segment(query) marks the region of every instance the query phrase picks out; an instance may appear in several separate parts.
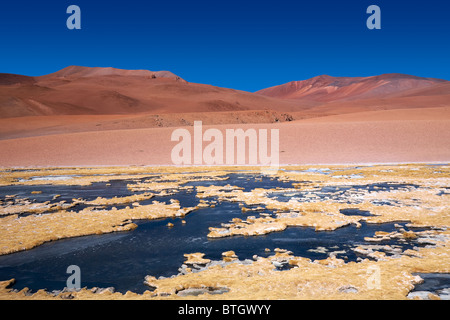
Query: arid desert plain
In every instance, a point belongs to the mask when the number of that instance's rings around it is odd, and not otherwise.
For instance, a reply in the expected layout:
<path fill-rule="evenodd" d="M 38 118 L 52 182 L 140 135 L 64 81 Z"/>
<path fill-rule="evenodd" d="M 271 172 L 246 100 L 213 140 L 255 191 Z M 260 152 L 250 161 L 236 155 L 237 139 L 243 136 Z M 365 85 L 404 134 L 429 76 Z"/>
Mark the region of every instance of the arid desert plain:
<path fill-rule="evenodd" d="M 308 80 L 296 81 L 251 93 L 189 82 L 167 71 L 126 70 L 72 66 L 40 78 L 0 73 L 0 299 L 450 299 L 450 81 L 396 74 L 360 78 L 320 76 Z M 202 130 L 226 135 L 227 130 L 277 130 L 279 137 L 277 166 L 275 171 L 248 162 L 252 154 L 248 149 L 241 164 L 195 162 L 194 147 L 193 162 L 174 165 L 172 152 L 177 143 L 172 138 L 174 130 L 183 129 L 195 138 L 194 122 L 202 121 Z M 67 268 L 74 265 L 81 270 L 81 289 L 67 289 L 69 274 Z M 203 148 L 209 144 L 203 135 Z"/>

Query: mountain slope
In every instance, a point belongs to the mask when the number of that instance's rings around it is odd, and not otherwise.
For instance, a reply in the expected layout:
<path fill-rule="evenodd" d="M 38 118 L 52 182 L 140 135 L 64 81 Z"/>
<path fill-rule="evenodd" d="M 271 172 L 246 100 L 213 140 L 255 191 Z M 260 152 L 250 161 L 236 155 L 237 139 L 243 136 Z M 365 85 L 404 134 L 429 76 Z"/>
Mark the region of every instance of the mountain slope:
<path fill-rule="evenodd" d="M 279 109 L 284 110 L 298 110 L 298 104 L 242 91 L 216 87 L 202 84 L 189 83 L 173 73 L 166 71 L 155 72 L 146 70 L 124 70 L 112 68 L 94 68 L 74 66 L 70 66 L 54 73 L 38 77 L 29 77 L 5 74 L 0 74 L 0 117 L 6 118 L 11 117 L 46 115 L 78 115 L 160 113 L 212 112 Z"/>
<path fill-rule="evenodd" d="M 180 80 L 181 78 L 171 72 L 167 71 L 159 71 L 155 72 L 147 70 L 130 70 L 120 69 L 109 67 L 91 67 L 73 66 L 69 66 L 54 73 L 39 77 L 38 78 L 42 79 L 58 77 L 67 78 L 95 77 L 102 76 L 134 76 L 145 77 L 166 78 L 170 78 Z"/>
<path fill-rule="evenodd" d="M 175 119 L 185 120 L 213 118 L 205 113 L 219 113 L 223 119 L 215 119 L 213 123 L 247 123 L 253 117 L 252 122 L 271 122 L 318 117 L 342 113 L 361 112 L 378 110 L 448 106 L 450 99 L 450 81 L 399 74 L 388 74 L 370 77 L 333 77 L 324 75 L 301 81 L 296 81 L 258 91 L 254 93 L 188 82 L 169 71 L 127 70 L 112 68 L 70 66 L 51 74 L 36 77 L 8 74 L 0 74 L 0 118 L 36 116 L 83 115 L 151 115 L 172 114 L 170 123 L 179 124 Z M 268 113 L 255 112 L 260 110 L 272 112 Z"/>
<path fill-rule="evenodd" d="M 328 102 L 345 101 L 360 99 L 370 99 L 396 96 L 405 91 L 421 89 L 448 82 L 444 80 L 429 78 L 425 78 L 401 74 L 384 74 L 384 75 L 368 77 L 333 77 L 324 75 L 301 81 L 294 81 L 255 92 L 265 96 L 284 99 L 309 100 L 324 103 Z"/>

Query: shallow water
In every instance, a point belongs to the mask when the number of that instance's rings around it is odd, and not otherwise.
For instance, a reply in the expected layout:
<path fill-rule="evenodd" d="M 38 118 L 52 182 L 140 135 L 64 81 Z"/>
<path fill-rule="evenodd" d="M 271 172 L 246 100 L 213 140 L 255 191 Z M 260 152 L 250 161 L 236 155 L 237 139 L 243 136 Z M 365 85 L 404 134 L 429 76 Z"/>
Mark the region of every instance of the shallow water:
<path fill-rule="evenodd" d="M 213 239 L 207 239 L 208 227 L 220 227 L 221 223 L 226 223 L 235 217 L 246 218 L 237 203 L 221 202 L 214 208 L 208 207 L 197 210 L 184 217 L 186 224 L 182 224 L 180 219 L 163 219 L 150 221 L 146 220 L 135 221 L 139 227 L 132 231 L 65 239 L 45 244 L 30 250 L 0 257 L 0 280 L 17 279 L 14 288 L 28 287 L 34 291 L 44 288 L 50 291 L 64 289 L 67 278 L 66 270 L 69 265 L 78 265 L 81 270 L 81 287 L 114 287 L 116 291 L 125 292 L 129 290 L 141 293 L 149 288 L 142 283 L 146 275 L 169 277 L 177 274 L 186 253 L 203 252 L 208 259 L 220 260 L 222 252 L 233 250 L 241 260 L 250 258 L 254 255 L 265 256 L 272 255 L 275 248 L 280 248 L 292 251 L 294 255 L 315 259 L 325 259 L 330 252 L 338 251 L 337 257 L 353 262 L 359 257 L 350 249 L 365 243 L 364 237 L 372 237 L 376 231 L 390 232 L 396 230 L 393 223 L 379 225 L 362 223 L 360 228 L 351 225 L 332 231 L 315 232 L 313 228 L 301 227 L 291 227 L 282 232 L 276 232 L 261 236 L 245 237 L 241 236 Z M 73 198 L 92 200 L 99 196 L 108 198 L 116 196 L 125 196 L 133 194 L 126 186 L 131 180 L 112 180 L 109 187 L 103 182 L 85 186 L 72 186 L 56 185 L 0 187 L 0 197 L 10 194 L 17 194 L 40 202 L 50 200 L 56 193 L 62 196 L 56 200 L 65 200 L 69 201 Z M 246 192 L 256 188 L 292 188 L 292 183 L 274 180 L 269 177 L 243 174 L 230 174 L 228 180 L 218 181 L 196 181 L 185 184 L 193 186 L 224 185 L 228 184 L 243 187 Z M 146 204 L 156 200 L 167 202 L 171 199 L 178 199 L 182 207 L 195 206 L 198 202 L 195 190 L 181 190 L 173 195 L 156 197 L 139 203 Z M 404 250 L 417 245 L 413 240 L 406 242 L 392 240 L 381 243 L 401 246 Z M 335 189 L 320 191 L 324 193 L 335 193 Z M 42 190 L 42 194 L 30 194 L 35 190 Z M 166 226 L 169 221 L 175 225 L 170 229 Z M 264 248 L 269 248 L 271 252 L 266 252 Z"/>
<path fill-rule="evenodd" d="M 309 196 L 312 192 L 320 201 L 329 200 L 351 203 L 357 203 L 361 201 L 356 199 L 349 201 L 349 195 L 353 193 L 364 192 L 392 191 L 410 188 L 416 188 L 420 186 L 412 184 L 378 183 L 372 183 L 374 184 L 360 185 L 323 186 L 315 191 L 291 191 L 285 193 L 276 191 L 268 194 L 268 198 L 273 198 L 281 202 L 287 202 L 292 199 L 309 202 L 312 201 L 317 201 L 313 198 L 312 200 Z M 378 202 L 379 205 L 391 205 L 397 203 L 394 201 L 388 202 L 386 201 Z M 375 200 L 373 204 L 378 204 Z"/>
<path fill-rule="evenodd" d="M 242 215 L 236 205 L 226 203 L 219 211 L 209 208 L 195 212 L 185 217 L 186 224 L 182 224 L 180 219 L 164 219 L 156 221 L 138 221 L 138 229 L 128 232 L 88 236 L 63 240 L 45 244 L 29 251 L 0 256 L 0 279 L 16 278 L 16 288 L 28 287 L 35 290 L 45 287 L 49 290 L 62 289 L 68 276 L 65 272 L 68 266 L 74 264 L 81 268 L 82 286 L 93 287 L 115 287 L 117 291 L 124 292 L 128 290 L 142 292 L 149 288 L 142 284 L 145 275 L 162 276 L 171 276 L 178 273 L 178 269 L 183 263 L 185 253 L 201 252 L 205 253 L 205 257 L 214 260 L 220 260 L 222 252 L 233 250 L 241 260 L 250 258 L 255 254 L 262 256 L 272 255 L 275 248 L 282 248 L 292 251 L 294 255 L 315 259 L 324 259 L 332 251 L 346 251 L 336 255 L 348 261 L 355 261 L 358 256 L 350 249 L 364 243 L 364 237 L 373 235 L 375 231 L 385 231 L 390 232 L 395 230 L 393 224 L 371 225 L 364 224 L 360 229 L 350 225 L 333 231 L 315 232 L 313 228 L 299 227 L 291 227 L 282 232 L 271 233 L 266 235 L 248 237 L 238 236 L 226 238 L 207 239 L 208 226 L 216 225 L 226 217 L 230 218 Z M 406 249 L 414 245 L 402 243 L 393 240 L 383 244 L 399 245 Z M 312 252 L 307 250 L 325 248 L 326 252 Z M 169 221 L 175 225 L 171 229 L 166 226 Z M 264 248 L 269 248 L 272 252 L 266 252 Z"/>
<path fill-rule="evenodd" d="M 434 292 L 438 290 L 450 288 L 450 274 L 448 273 L 419 273 L 413 275 L 418 275 L 424 280 L 423 283 L 419 284 L 416 285 L 413 291 L 427 291 Z"/>
<path fill-rule="evenodd" d="M 424 280 L 422 284 L 417 284 L 412 291 L 408 294 L 408 298 L 412 299 L 417 298 L 427 300 L 431 300 L 430 294 L 437 296 L 442 300 L 450 300 L 450 273 L 419 273 L 414 275 L 420 276 Z"/>

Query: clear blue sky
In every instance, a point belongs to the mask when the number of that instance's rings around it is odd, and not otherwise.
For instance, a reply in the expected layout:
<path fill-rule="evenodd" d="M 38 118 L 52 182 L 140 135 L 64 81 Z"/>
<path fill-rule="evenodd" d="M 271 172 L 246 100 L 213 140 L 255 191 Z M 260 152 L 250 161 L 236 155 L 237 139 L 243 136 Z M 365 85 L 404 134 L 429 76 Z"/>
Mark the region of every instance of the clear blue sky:
<path fill-rule="evenodd" d="M 402 73 L 450 80 L 450 2 L 445 0 L 410 1 L 402 0 L 343 0 L 339 1 L 265 0 L 196 0 L 170 1 L 136 0 L 118 1 L 70 0 L 10 1 L 2 0 L 0 7 L 0 72 L 37 76 L 57 71 L 69 65 L 112 67 L 127 69 L 169 70 L 189 81 L 249 91 L 253 91 L 295 80 L 301 80 L 324 74 L 335 76 L 367 76 L 388 73 Z M 366 9 L 371 3 L 381 7 L 382 30 L 368 30 Z M 65 8 L 76 3 L 81 9 L 81 30 L 70 30 L 65 26 L 68 15 Z"/>

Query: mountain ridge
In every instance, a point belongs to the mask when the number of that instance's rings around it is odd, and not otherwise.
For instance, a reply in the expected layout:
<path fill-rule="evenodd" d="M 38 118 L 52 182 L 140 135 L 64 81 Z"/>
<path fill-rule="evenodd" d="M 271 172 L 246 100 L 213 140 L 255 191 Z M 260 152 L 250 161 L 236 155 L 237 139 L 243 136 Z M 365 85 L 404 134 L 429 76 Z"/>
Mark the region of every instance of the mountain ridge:
<path fill-rule="evenodd" d="M 70 115 L 93 115 L 174 114 L 174 116 L 189 113 L 197 113 L 200 117 L 202 113 L 219 112 L 248 112 L 250 116 L 254 110 L 267 110 L 289 114 L 282 117 L 274 117 L 273 122 L 282 119 L 293 119 L 294 113 L 300 119 L 339 113 L 401 108 L 411 108 L 435 106 L 446 106 L 450 100 L 450 82 L 442 79 L 428 78 L 396 73 L 365 77 L 335 77 L 327 75 L 321 75 L 306 80 L 294 81 L 260 90 L 254 93 L 209 85 L 189 82 L 169 71 L 131 70 L 98 67 L 69 66 L 56 72 L 36 77 L 2 73 L 0 77 L 0 118 L 35 116 Z M 234 121 L 239 122 L 239 116 Z"/>
<path fill-rule="evenodd" d="M 424 88 L 442 83 L 448 83 L 447 80 L 396 73 L 391 73 L 374 76 L 364 77 L 334 77 L 327 75 L 320 75 L 309 79 L 297 81 L 293 81 L 263 89 L 254 92 L 261 95 L 283 99 L 309 100 L 323 102 L 333 102 L 341 100 L 348 100 L 372 98 L 378 95 L 385 95 L 398 94 L 407 90 Z"/>

